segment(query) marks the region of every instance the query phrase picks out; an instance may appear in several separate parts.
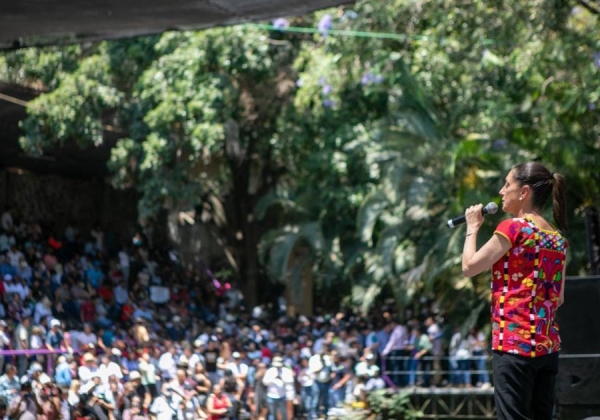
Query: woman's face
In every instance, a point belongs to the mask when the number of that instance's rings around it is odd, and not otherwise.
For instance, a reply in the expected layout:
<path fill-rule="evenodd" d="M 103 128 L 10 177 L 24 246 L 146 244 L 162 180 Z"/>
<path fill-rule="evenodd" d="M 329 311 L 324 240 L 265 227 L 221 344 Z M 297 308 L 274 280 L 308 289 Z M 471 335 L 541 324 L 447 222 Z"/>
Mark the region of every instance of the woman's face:
<path fill-rule="evenodd" d="M 522 188 L 514 177 L 512 169 L 507 176 L 505 180 L 505 184 L 499 192 L 502 199 L 502 210 L 507 213 L 514 215 L 518 214 L 521 208 L 521 202 Z"/>

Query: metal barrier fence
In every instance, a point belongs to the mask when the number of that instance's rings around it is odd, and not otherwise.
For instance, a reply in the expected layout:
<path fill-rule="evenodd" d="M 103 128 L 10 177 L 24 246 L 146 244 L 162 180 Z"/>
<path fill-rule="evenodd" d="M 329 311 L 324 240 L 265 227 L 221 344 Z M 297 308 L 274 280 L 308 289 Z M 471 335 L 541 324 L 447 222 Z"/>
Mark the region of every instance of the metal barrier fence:
<path fill-rule="evenodd" d="M 399 387 L 394 382 L 390 376 L 410 375 L 412 373 L 426 375 L 432 378 L 436 375 L 462 375 L 469 374 L 480 375 L 487 374 L 491 383 L 493 372 L 491 368 L 482 370 L 483 369 L 433 369 L 434 362 L 443 362 L 448 363 L 461 361 L 474 363 L 478 361 L 485 360 L 486 367 L 491 360 L 491 355 L 484 355 L 482 356 L 474 356 L 464 359 L 458 359 L 454 357 L 446 356 L 425 356 L 418 359 L 408 356 L 390 356 L 386 357 L 380 356 L 382 377 L 388 386 L 394 388 Z M 406 362 L 414 361 L 425 362 L 430 362 L 428 370 L 418 370 L 418 364 L 416 369 L 410 369 L 390 370 L 389 365 L 396 360 L 400 361 L 402 365 L 406 367 Z M 558 359 L 581 359 L 600 358 L 600 353 L 594 354 L 560 354 Z"/>
<path fill-rule="evenodd" d="M 418 417 L 422 419 L 451 420 L 489 420 L 497 418 L 494 402 L 494 387 L 477 387 L 467 388 L 445 387 L 416 387 L 403 389 L 409 396 L 408 407 L 422 414 Z M 583 394 L 594 385 L 588 380 L 583 380 L 582 369 L 586 369 L 593 375 L 598 372 L 600 356 L 597 352 L 589 354 L 560 354 L 559 359 L 565 362 L 559 368 L 559 376 L 579 378 L 575 384 L 571 382 L 567 383 L 568 392 L 572 393 L 574 388 L 578 395 Z M 600 415 L 600 406 L 595 395 L 588 395 L 588 399 L 574 402 L 567 396 L 557 380 L 556 392 L 557 396 L 557 412 L 566 420 L 579 419 Z M 393 375 L 409 375 L 412 370 L 391 370 L 386 368 L 389 360 L 403 364 L 415 358 L 404 356 L 393 356 L 386 358 L 381 358 L 382 376 L 392 391 L 400 389 L 392 380 Z M 461 370 L 438 369 L 425 372 L 432 379 L 434 375 L 453 374 L 467 371 Z M 434 361 L 449 363 L 453 358 L 446 356 L 440 357 L 428 356 L 423 358 L 431 368 Z M 474 356 L 464 360 L 478 362 L 485 361 L 487 367 L 491 361 L 491 356 Z M 491 369 L 482 370 L 472 369 L 467 372 L 475 374 L 486 372 L 493 385 Z M 583 367 L 574 368 L 570 365 L 579 360 L 584 362 Z M 584 359 L 592 359 L 589 363 Z"/>

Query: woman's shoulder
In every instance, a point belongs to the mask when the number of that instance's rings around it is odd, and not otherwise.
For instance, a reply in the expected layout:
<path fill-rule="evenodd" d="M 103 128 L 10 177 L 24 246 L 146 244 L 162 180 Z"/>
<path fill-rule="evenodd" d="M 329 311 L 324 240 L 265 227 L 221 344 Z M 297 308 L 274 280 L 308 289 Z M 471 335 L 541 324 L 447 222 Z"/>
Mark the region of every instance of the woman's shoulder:
<path fill-rule="evenodd" d="M 524 218 L 516 217 L 512 217 L 505 219 L 500 222 L 497 227 L 497 229 L 509 227 L 519 227 L 524 226 L 528 224 L 528 220 Z"/>

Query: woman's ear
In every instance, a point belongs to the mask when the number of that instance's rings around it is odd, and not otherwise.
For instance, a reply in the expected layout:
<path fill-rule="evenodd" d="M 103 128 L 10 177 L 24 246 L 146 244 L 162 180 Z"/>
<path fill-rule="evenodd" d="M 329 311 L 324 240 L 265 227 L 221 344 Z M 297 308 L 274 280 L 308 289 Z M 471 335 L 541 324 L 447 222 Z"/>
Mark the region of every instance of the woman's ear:
<path fill-rule="evenodd" d="M 529 185 L 524 185 L 521 189 L 521 194 L 520 192 L 519 200 L 522 201 L 527 199 L 531 193 L 531 189 Z"/>

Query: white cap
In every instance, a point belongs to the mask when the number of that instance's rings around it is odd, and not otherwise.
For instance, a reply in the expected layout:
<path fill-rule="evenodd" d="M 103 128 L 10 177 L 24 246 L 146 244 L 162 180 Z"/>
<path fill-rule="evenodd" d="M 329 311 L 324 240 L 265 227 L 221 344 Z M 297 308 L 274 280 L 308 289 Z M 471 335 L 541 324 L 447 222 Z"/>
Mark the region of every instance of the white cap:
<path fill-rule="evenodd" d="M 51 383 L 52 381 L 50 377 L 46 374 L 44 373 L 39 377 L 39 381 L 41 385 L 45 385 Z"/>
<path fill-rule="evenodd" d="M 52 319 L 50 322 L 50 326 L 51 328 L 56 326 L 60 327 L 61 323 L 58 319 Z"/>
<path fill-rule="evenodd" d="M 129 373 L 129 378 L 130 380 L 134 380 L 141 379 L 141 376 L 139 371 L 135 370 Z"/>

